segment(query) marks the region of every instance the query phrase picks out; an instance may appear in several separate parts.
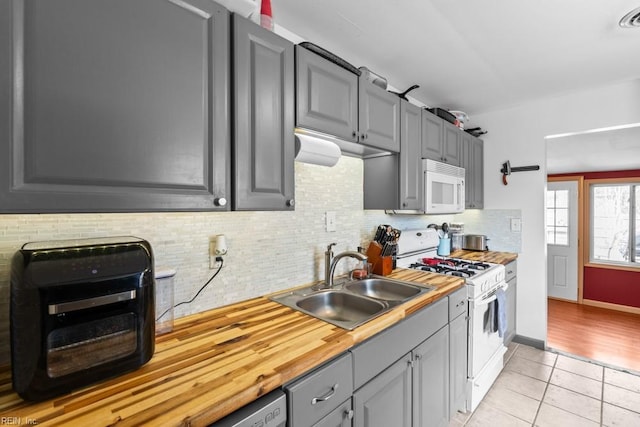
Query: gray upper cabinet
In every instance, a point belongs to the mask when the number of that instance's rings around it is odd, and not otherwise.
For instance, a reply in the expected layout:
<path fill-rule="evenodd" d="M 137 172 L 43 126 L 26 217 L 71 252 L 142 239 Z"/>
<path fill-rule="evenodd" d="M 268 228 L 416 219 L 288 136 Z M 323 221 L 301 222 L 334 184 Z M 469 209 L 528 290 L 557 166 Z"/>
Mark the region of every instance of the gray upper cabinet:
<path fill-rule="evenodd" d="M 421 171 L 421 128 L 422 124 L 421 117 L 421 108 L 413 105 L 406 101 L 401 101 L 400 171 L 400 209 L 419 209 L 422 205 L 424 180 Z"/>
<path fill-rule="evenodd" d="M 458 128 L 426 110 L 422 110 L 422 157 L 458 166 L 460 165 L 461 159 L 460 144 L 461 132 Z"/>
<path fill-rule="evenodd" d="M 0 1 L 0 140 L 0 212 L 94 212 L 174 210 L 227 210 L 230 189 L 229 168 L 229 19 L 227 11 L 213 2 L 201 0 L 170 1 L 166 0 L 83 0 L 16 1 Z"/>
<path fill-rule="evenodd" d="M 358 138 L 358 78 L 355 74 L 328 61 L 316 54 L 300 46 L 295 46 L 296 62 L 296 126 L 305 128 L 329 134 L 348 141 L 356 142 Z"/>
<path fill-rule="evenodd" d="M 294 160 L 295 152 L 294 129 L 294 47 L 292 43 L 244 18 L 234 14 L 232 18 L 233 30 L 233 62 L 234 68 L 233 91 L 234 98 L 233 139 L 234 210 L 294 210 Z"/>
<path fill-rule="evenodd" d="M 466 178 L 465 187 L 465 207 L 468 209 L 482 209 L 484 205 L 483 178 L 483 141 L 466 133 L 462 133 L 462 161 L 461 166 L 465 168 L 465 174 Z"/>
<path fill-rule="evenodd" d="M 400 149 L 400 98 L 396 95 L 386 91 L 368 81 L 361 75 L 359 82 L 359 124 L 360 140 L 363 144 L 392 152 L 398 152 Z"/>

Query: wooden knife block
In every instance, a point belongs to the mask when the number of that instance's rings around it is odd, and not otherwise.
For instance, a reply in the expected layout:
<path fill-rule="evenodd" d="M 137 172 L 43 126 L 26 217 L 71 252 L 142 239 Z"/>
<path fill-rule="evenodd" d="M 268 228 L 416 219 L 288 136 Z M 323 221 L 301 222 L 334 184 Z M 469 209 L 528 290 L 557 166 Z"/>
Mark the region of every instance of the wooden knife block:
<path fill-rule="evenodd" d="M 387 276 L 392 272 L 393 268 L 393 260 L 391 256 L 381 256 L 382 246 L 377 242 L 371 242 L 367 250 L 368 262 L 372 264 L 372 273 L 382 276 Z"/>

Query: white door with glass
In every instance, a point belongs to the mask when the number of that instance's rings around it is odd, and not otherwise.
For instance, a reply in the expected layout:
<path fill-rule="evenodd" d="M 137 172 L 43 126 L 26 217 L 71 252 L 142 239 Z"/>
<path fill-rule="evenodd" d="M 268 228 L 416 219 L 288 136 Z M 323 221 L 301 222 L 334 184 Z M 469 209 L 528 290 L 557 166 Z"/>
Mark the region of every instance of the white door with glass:
<path fill-rule="evenodd" d="M 547 189 L 546 212 L 547 242 L 547 291 L 549 297 L 573 301 L 577 301 L 578 295 L 578 181 L 555 181 L 548 182 Z"/>

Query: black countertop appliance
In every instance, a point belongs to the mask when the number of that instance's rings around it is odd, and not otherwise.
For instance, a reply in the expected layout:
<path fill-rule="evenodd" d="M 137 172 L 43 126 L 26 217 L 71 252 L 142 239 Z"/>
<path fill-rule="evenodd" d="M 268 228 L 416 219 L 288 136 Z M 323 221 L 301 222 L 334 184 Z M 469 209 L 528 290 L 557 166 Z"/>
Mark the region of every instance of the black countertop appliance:
<path fill-rule="evenodd" d="M 12 377 L 14 390 L 25 400 L 43 400 L 69 392 L 74 389 L 136 369 L 147 362 L 153 356 L 155 339 L 153 258 L 151 246 L 147 241 L 133 237 L 26 243 L 12 258 L 10 314 Z"/>

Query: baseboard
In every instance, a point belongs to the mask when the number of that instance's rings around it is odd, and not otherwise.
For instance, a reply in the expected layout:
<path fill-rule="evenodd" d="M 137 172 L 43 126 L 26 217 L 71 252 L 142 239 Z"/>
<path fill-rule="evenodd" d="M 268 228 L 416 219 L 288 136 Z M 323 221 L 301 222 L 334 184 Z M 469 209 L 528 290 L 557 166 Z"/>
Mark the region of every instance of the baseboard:
<path fill-rule="evenodd" d="M 618 311 L 636 314 L 640 314 L 640 308 L 610 303 L 592 300 L 583 299 L 583 304 L 586 305 Z"/>
<path fill-rule="evenodd" d="M 547 298 L 550 300 L 554 300 L 558 301 L 574 303 L 578 303 L 578 301 L 574 300 L 561 298 L 548 296 Z"/>
<path fill-rule="evenodd" d="M 541 350 L 545 350 L 546 344 L 545 346 L 545 341 L 531 338 L 519 335 L 515 335 L 514 339 L 513 337 L 513 342 L 520 344 L 527 345 Z"/>

